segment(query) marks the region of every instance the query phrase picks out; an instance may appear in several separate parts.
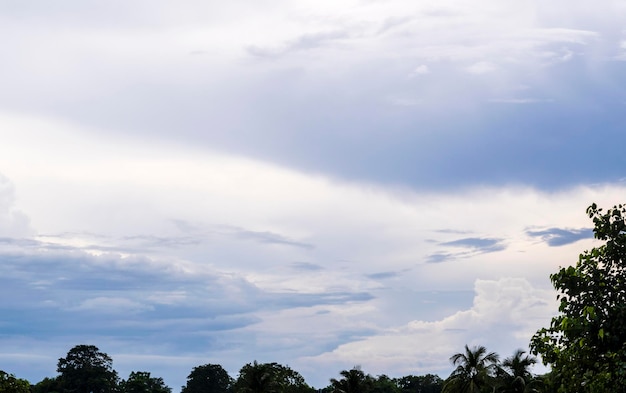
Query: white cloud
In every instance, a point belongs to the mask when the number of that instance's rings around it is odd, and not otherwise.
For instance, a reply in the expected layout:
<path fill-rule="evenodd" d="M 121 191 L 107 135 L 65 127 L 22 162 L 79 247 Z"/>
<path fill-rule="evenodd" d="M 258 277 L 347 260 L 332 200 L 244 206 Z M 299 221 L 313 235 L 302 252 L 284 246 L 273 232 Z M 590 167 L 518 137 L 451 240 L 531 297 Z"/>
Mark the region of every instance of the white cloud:
<path fill-rule="evenodd" d="M 122 316 L 126 316 L 130 313 L 136 313 L 152 309 L 149 305 L 144 304 L 122 297 L 97 297 L 84 300 L 78 306 L 73 309 L 77 311 L 85 311 L 100 314 L 116 314 Z"/>
<path fill-rule="evenodd" d="M 0 173 L 0 236 L 5 237 L 12 237 L 17 238 L 32 235 L 33 232 L 30 226 L 29 218 L 22 212 L 14 208 L 15 200 L 15 193 L 13 184 L 4 176 Z"/>
<path fill-rule="evenodd" d="M 209 348 L 233 365 L 252 361 L 249 352 L 297 366 L 318 387 L 337 371 L 357 364 L 374 373 L 448 372 L 447 358 L 468 342 L 486 345 L 504 356 L 526 342 L 530 333 L 544 324 L 548 299 L 552 298 L 548 277 L 558 266 L 575 262 L 580 251 L 593 243 L 586 240 L 556 248 L 526 234 L 529 227 L 582 228 L 590 225 L 583 209 L 593 201 L 606 206 L 623 197 L 624 185 L 595 185 L 547 193 L 528 187 L 474 187 L 453 192 L 424 192 L 369 184 L 342 182 L 251 159 L 151 141 L 95 136 L 51 119 L 33 122 L 4 116 L 2 130 L 21 131 L 11 136 L 13 150 L 0 158 L 0 163 L 17 188 L 14 208 L 26 212 L 48 247 L 30 247 L 52 257 L 43 270 L 52 275 L 30 280 L 50 291 L 62 276 L 79 283 L 82 276 L 72 273 L 77 260 L 55 249 L 89 249 L 104 252 L 80 265 L 82 275 L 98 270 L 98 281 L 121 285 L 115 294 L 89 293 L 69 303 L 79 310 L 105 316 L 151 312 L 151 329 L 178 328 L 186 334 L 205 336 L 219 335 L 226 348 Z M 433 306 L 417 298 L 413 291 L 460 291 L 475 288 L 474 307 L 457 312 L 454 300 L 441 306 L 452 314 L 437 320 L 426 318 L 409 323 L 421 309 Z M 504 248 L 481 254 L 479 241 L 468 254 L 461 248 L 472 239 L 493 239 Z M 173 354 L 178 338 L 158 343 L 159 355 Z M 165 313 L 189 304 L 190 318 L 169 318 Z M 139 292 L 122 288 L 149 282 L 152 289 Z M 442 263 L 426 263 L 436 253 L 452 255 Z M 218 310 L 232 316 L 208 319 L 205 310 Z M 111 318 L 111 322 L 138 329 L 140 324 Z M 46 303 L 46 309 L 60 305 L 68 294 L 60 293 L 56 303 Z M 44 300 L 23 295 L 23 302 Z M 266 298 L 270 308 L 255 307 Z M 55 144 L 54 140 L 72 140 L 73 144 Z M 10 273 L 25 280 L 22 270 Z M 238 345 L 247 346 L 244 354 Z"/>
<path fill-rule="evenodd" d="M 461 351 L 464 345 L 484 345 L 490 350 L 498 351 L 507 350 L 511 353 L 518 348 L 527 348 L 530 337 L 539 328 L 546 325 L 557 310 L 554 292 L 534 288 L 527 280 L 520 278 L 504 278 L 497 280 L 477 280 L 475 284 L 475 296 L 472 308 L 458 312 L 441 320 L 432 322 L 414 321 L 403 327 L 389 330 L 364 339 L 341 345 L 334 350 L 315 357 L 311 360 L 321 364 L 331 364 L 337 368 L 351 364 L 361 364 L 367 372 L 375 369 L 374 374 L 384 373 L 394 376 L 406 375 L 410 373 L 425 373 L 431 370 L 442 370 L 451 369 L 447 359 L 454 354 Z M 503 357 L 510 354 L 499 352 Z"/>
<path fill-rule="evenodd" d="M 468 73 L 480 75 L 480 74 L 484 74 L 492 72 L 496 70 L 497 70 L 497 66 L 494 64 L 490 62 L 486 61 L 482 61 L 473 64 L 467 67 L 466 70 Z"/>
<path fill-rule="evenodd" d="M 428 66 L 423 64 L 414 69 L 409 75 L 410 78 L 413 78 L 418 76 L 423 75 L 430 73 L 430 70 Z"/>

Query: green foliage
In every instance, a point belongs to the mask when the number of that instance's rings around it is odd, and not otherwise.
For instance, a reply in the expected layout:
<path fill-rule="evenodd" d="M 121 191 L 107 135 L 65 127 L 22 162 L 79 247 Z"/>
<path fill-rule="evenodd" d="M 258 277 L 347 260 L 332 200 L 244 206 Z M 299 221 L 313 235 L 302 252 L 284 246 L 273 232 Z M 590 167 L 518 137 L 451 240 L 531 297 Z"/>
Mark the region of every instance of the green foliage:
<path fill-rule="evenodd" d="M 297 372 L 287 366 L 283 366 L 277 363 L 264 363 L 260 364 L 254 360 L 254 363 L 244 365 L 240 371 L 239 376 L 234 386 L 235 393 L 314 393 L 314 389 L 307 385 L 303 377 Z"/>
<path fill-rule="evenodd" d="M 227 393 L 230 391 L 234 381 L 222 367 L 221 365 L 215 364 L 206 364 L 194 368 L 188 376 L 186 385 L 182 387 L 181 393 Z"/>
<path fill-rule="evenodd" d="M 402 377 L 397 380 L 397 384 L 400 390 L 400 393 L 441 393 L 444 382 L 439 376 L 431 374 L 428 374 L 420 376 L 411 375 Z"/>
<path fill-rule="evenodd" d="M 455 354 L 450 359 L 455 368 L 443 386 L 442 393 L 468 393 L 491 392 L 496 383 L 495 378 L 498 371 L 498 364 L 499 356 L 494 352 L 487 353 L 485 346 L 478 346 L 471 349 L 465 344 L 465 352 Z"/>
<path fill-rule="evenodd" d="M 77 345 L 69 351 L 66 357 L 59 359 L 57 369 L 60 374 L 59 379 L 64 392 L 71 393 L 112 393 L 116 391 L 118 379 L 117 374 L 112 367 L 112 359 L 105 353 L 101 352 L 96 346 L 90 345 Z"/>
<path fill-rule="evenodd" d="M 122 380 L 119 384 L 119 393 L 171 393 L 171 388 L 166 386 L 162 378 L 151 377 L 150 372 L 131 372 L 127 380 Z"/>
<path fill-rule="evenodd" d="M 55 377 L 53 378 L 45 378 L 41 381 L 34 385 L 31 389 L 32 393 L 62 393 L 63 391 L 59 378 Z"/>
<path fill-rule="evenodd" d="M 0 371 L 0 393 L 30 393 L 30 384 L 27 380 L 16 378 L 13 374 L 9 374 L 1 370 Z"/>
<path fill-rule="evenodd" d="M 401 392 L 396 379 L 393 379 L 384 374 L 380 375 L 375 379 L 373 381 L 371 393 L 401 393 Z"/>
<path fill-rule="evenodd" d="M 594 203 L 587 210 L 588 216 L 594 221 L 594 237 L 605 244 L 582 253 L 576 265 L 563 268 L 549 277 L 558 293 L 559 315 L 553 318 L 549 327 L 540 330 L 532 337 L 531 346 L 533 353 L 541 355 L 544 362 L 552 367 L 551 381 L 558 387 L 558 392 L 593 392 L 626 391 L 626 205 L 615 206 L 605 212 Z"/>
<path fill-rule="evenodd" d="M 350 370 L 344 370 L 339 373 L 343 377 L 339 380 L 334 378 L 330 380 L 333 393 L 368 393 L 373 391 L 375 379 L 368 374 L 367 376 L 359 367 L 355 367 Z"/>
<path fill-rule="evenodd" d="M 499 367 L 497 372 L 498 388 L 498 392 L 505 393 L 524 393 L 537 392 L 541 384 L 540 380 L 534 377 L 529 369 L 537 362 L 536 358 L 529 356 L 524 356 L 525 351 L 521 350 L 517 350 L 514 355 L 505 359 Z"/>

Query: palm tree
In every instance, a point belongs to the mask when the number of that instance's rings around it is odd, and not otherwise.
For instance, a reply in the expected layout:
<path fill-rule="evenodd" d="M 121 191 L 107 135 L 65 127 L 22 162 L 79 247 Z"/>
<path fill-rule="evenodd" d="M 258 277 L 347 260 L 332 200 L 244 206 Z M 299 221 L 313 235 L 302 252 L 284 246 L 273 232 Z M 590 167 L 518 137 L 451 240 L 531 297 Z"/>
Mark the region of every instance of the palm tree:
<path fill-rule="evenodd" d="M 444 385 L 442 393 L 478 393 L 487 389 L 492 383 L 498 368 L 498 355 L 494 352 L 487 353 L 485 346 L 478 346 L 471 349 L 465 344 L 465 352 L 453 355 L 450 359 L 455 368 Z"/>
<path fill-rule="evenodd" d="M 512 356 L 507 358 L 503 361 L 501 366 L 503 373 L 503 377 L 504 387 L 503 392 L 512 393 L 525 393 L 536 392 L 535 385 L 537 385 L 537 381 L 529 370 L 530 367 L 537 363 L 537 359 L 528 355 L 524 357 L 525 351 L 518 349 Z"/>
<path fill-rule="evenodd" d="M 272 364 L 268 364 L 266 363 L 260 364 L 255 360 L 253 364 L 246 364 L 240 371 L 239 377 L 235 385 L 235 391 L 238 393 L 275 393 L 279 391 L 279 384 L 273 371 Z"/>
<path fill-rule="evenodd" d="M 373 388 L 373 380 L 371 376 L 365 374 L 359 367 L 355 367 L 350 370 L 344 370 L 339 373 L 343 378 L 338 380 L 333 378 L 330 380 L 333 393 L 367 393 Z"/>

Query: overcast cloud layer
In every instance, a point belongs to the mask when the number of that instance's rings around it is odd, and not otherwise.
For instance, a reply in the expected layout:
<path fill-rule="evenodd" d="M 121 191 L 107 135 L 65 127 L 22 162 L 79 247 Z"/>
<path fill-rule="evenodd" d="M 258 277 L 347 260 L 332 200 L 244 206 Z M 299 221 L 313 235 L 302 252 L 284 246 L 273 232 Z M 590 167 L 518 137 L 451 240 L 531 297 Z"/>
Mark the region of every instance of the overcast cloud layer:
<path fill-rule="evenodd" d="M 449 357 L 468 345 L 484 345 L 505 357 L 527 346 L 530 336 L 556 313 L 555 295 L 547 276 L 561 266 L 575 263 L 580 252 L 594 245 L 585 209 L 592 201 L 607 207 L 624 201 L 626 101 L 626 2 L 452 1 L 180 1 L 66 1 L 0 2 L 0 138 L 0 369 L 34 382 L 55 374 L 56 363 L 74 344 L 94 344 L 112 356 L 122 378 L 132 371 L 152 371 L 177 392 L 193 366 L 219 362 L 235 377 L 240 367 L 253 360 L 284 363 L 301 372 L 310 384 L 322 388 L 343 369 L 358 365 L 372 375 L 450 374 Z"/>

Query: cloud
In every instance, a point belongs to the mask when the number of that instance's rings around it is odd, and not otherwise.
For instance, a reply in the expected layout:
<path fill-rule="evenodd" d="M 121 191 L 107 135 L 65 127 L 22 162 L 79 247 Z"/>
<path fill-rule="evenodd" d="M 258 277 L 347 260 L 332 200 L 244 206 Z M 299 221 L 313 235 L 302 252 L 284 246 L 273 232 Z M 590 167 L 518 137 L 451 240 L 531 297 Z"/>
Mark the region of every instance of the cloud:
<path fill-rule="evenodd" d="M 428 370 L 437 370 L 444 379 L 452 368 L 447 359 L 455 353 L 462 351 L 464 345 L 482 345 L 504 356 L 515 348 L 526 348 L 531 335 L 538 329 L 548 323 L 556 308 L 555 296 L 552 292 L 534 288 L 527 280 L 514 278 L 503 278 L 499 280 L 477 280 L 475 284 L 475 293 L 472 307 L 448 316 L 440 320 L 429 322 L 415 320 L 403 326 L 392 328 L 365 338 L 341 345 L 331 351 L 312 358 L 315 363 L 321 365 L 331 364 L 340 367 L 350 364 L 361 364 L 365 370 L 375 369 L 377 373 L 383 373 L 393 376 L 400 376 L 412 373 L 424 373 Z M 502 345 L 506 342 L 506 348 Z"/>
<path fill-rule="evenodd" d="M 279 47 L 270 48 L 260 47 L 253 45 L 247 47 L 245 51 L 252 56 L 262 58 L 275 58 L 287 55 L 294 52 L 307 51 L 313 50 L 336 42 L 349 37 L 348 33 L 344 31 L 330 31 L 328 32 L 319 32 L 302 35 L 285 43 Z"/>
<path fill-rule="evenodd" d="M 573 243 L 583 239 L 588 239 L 593 238 L 593 232 L 591 228 L 574 229 L 552 228 L 541 230 L 527 230 L 526 233 L 530 236 L 539 238 L 550 246 L 553 247 L 561 246 Z"/>
<path fill-rule="evenodd" d="M 497 70 L 497 66 L 494 64 L 490 62 L 486 61 L 482 61 L 473 64 L 467 67 L 466 70 L 468 73 L 473 74 L 479 75 L 482 74 L 490 73 L 496 70 Z"/>
<path fill-rule="evenodd" d="M 489 102 L 495 103 L 510 104 L 529 104 L 546 103 L 550 103 L 555 101 L 551 99 L 531 98 L 497 98 L 495 99 L 489 99 Z"/>
<path fill-rule="evenodd" d="M 100 314 L 104 314 L 121 313 L 119 314 L 135 313 L 143 311 L 150 310 L 151 308 L 145 305 L 126 298 L 114 297 L 96 297 L 87 299 L 81 302 L 74 310 L 79 311 L 86 311 Z"/>
<path fill-rule="evenodd" d="M 502 243 L 503 239 L 489 238 L 463 238 L 455 240 L 441 243 L 439 245 L 445 246 L 464 247 L 476 249 L 486 252 L 495 251 L 499 251 L 503 249 Z"/>
<path fill-rule="evenodd" d="M 416 67 L 409 75 L 410 79 L 411 78 L 417 77 L 421 75 L 425 75 L 430 73 L 430 70 L 428 66 L 423 64 L 421 65 Z"/>
<path fill-rule="evenodd" d="M 15 192 L 13 184 L 4 176 L 0 173 L 0 236 L 17 238 L 33 234 L 28 217 L 22 212 L 14 208 L 15 198 Z"/>
<path fill-rule="evenodd" d="M 439 252 L 429 255 L 426 262 L 433 263 L 438 263 L 461 258 L 465 258 L 479 254 L 502 251 L 506 249 L 506 245 L 503 243 L 504 239 L 490 238 L 463 238 L 439 243 L 439 246 L 459 248 L 464 248 L 468 251 L 456 252 Z"/>
<path fill-rule="evenodd" d="M 323 270 L 323 267 L 317 264 L 306 262 L 295 262 L 290 265 L 295 269 L 297 270 L 308 271 L 316 271 Z"/>
<path fill-rule="evenodd" d="M 4 130 L 20 129 L 10 118 L 19 113 L 49 130 L 53 124 L 75 125 L 83 134 L 156 141 L 257 159 L 345 181 L 393 184 L 419 189 L 522 183 L 548 189 L 576 185 L 597 177 L 609 182 L 619 175 L 619 166 L 591 159 L 588 165 L 574 159 L 588 152 L 584 129 L 600 131 L 599 140 L 608 139 L 619 130 L 619 116 L 586 116 L 597 101 L 588 98 L 618 95 L 610 81 L 619 79 L 620 70 L 599 57 L 610 36 L 598 32 L 615 29 L 620 37 L 622 9 L 583 23 L 590 10 L 581 6 L 556 19 L 553 8 L 532 3 L 516 5 L 514 11 L 490 0 L 482 8 L 473 8 L 454 3 L 441 4 L 394 1 L 384 6 L 380 3 L 288 5 L 270 2 L 241 13 L 237 6 L 193 3 L 204 12 L 170 11 L 168 4 L 128 5 L 121 21 L 109 6 L 102 6 L 102 20 L 95 21 L 82 5 L 66 16 L 55 10 L 6 9 L 3 35 L 17 37 L 9 46 L 0 101 Z M 518 108 L 504 118 L 489 99 L 495 97 L 496 102 L 518 104 L 551 98 L 556 108 Z M 556 146 L 543 139 L 545 126 L 556 139 L 568 139 L 566 153 L 552 165 L 541 165 L 559 155 Z M 510 87 L 524 85 L 533 87 L 525 97 L 510 96 Z M 44 150 L 50 137 L 29 140 L 32 152 Z M 407 74 L 436 70 L 425 77 L 407 78 Z M 23 47 L 33 47 L 39 58 L 23 54 Z M 553 169 L 560 166 L 573 168 L 565 176 Z M 603 112 L 619 113 L 615 107 L 602 104 Z M 200 49 L 205 56 L 187 56 Z M 470 72 L 488 72 L 478 79 Z M 12 140 L 23 138 L 5 130 Z M 92 78 L 95 69 L 102 78 Z"/>
<path fill-rule="evenodd" d="M 241 239 L 257 241 L 262 243 L 271 244 L 285 245 L 303 248 L 308 249 L 314 248 L 314 245 L 289 239 L 279 234 L 274 233 L 267 231 L 263 232 L 259 231 L 253 231 L 237 228 L 231 228 L 230 232 L 236 237 Z"/>
<path fill-rule="evenodd" d="M 401 273 L 395 272 L 380 272 L 378 273 L 368 274 L 367 277 L 373 279 L 387 279 L 396 277 Z"/>

